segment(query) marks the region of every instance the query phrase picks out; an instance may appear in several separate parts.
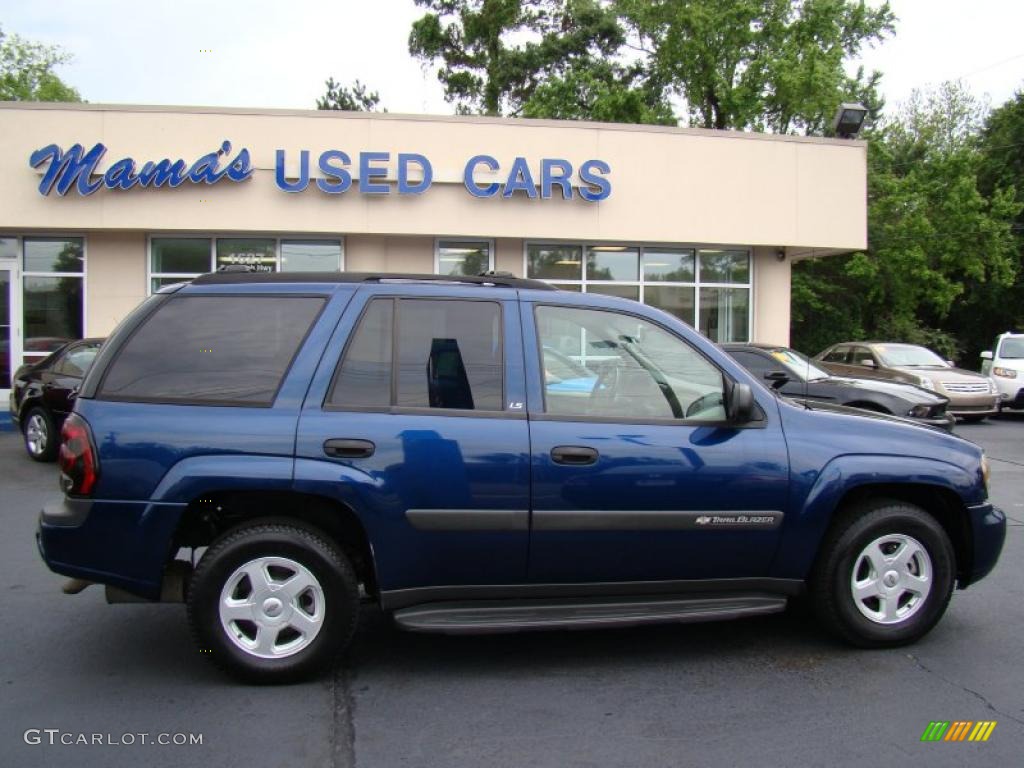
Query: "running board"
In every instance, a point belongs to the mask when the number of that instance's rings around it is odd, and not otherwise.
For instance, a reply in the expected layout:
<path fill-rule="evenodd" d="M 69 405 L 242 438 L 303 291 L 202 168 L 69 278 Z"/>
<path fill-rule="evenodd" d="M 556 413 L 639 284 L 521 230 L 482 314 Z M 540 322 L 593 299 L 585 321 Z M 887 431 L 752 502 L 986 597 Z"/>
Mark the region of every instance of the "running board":
<path fill-rule="evenodd" d="M 397 610 L 393 615 L 399 627 L 411 631 L 453 634 L 475 634 L 563 628 L 582 629 L 630 626 L 661 623 L 689 623 L 724 620 L 780 612 L 786 608 L 787 600 L 784 596 L 764 594 L 744 594 L 729 596 L 699 597 L 676 597 L 654 596 L 615 599 L 601 598 L 443 602 L 424 604 Z"/>

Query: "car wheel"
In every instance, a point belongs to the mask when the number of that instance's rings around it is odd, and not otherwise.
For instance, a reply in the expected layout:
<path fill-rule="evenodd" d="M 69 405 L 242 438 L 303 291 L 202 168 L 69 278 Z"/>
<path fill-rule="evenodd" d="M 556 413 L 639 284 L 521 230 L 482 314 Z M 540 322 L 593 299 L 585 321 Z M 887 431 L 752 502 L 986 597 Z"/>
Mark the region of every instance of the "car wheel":
<path fill-rule="evenodd" d="M 47 411 L 40 407 L 32 407 L 25 417 L 23 434 L 26 451 L 31 458 L 40 462 L 51 462 L 55 460 L 59 447 L 59 437 L 53 419 Z"/>
<path fill-rule="evenodd" d="M 256 524 L 229 531 L 208 548 L 191 579 L 187 600 L 189 623 L 199 650 L 232 675 L 252 683 L 283 683 L 305 678 L 328 669 L 350 642 L 357 623 L 359 603 L 358 583 L 349 559 L 316 531 L 285 524 Z"/>
<path fill-rule="evenodd" d="M 890 647 L 915 642 L 933 628 L 947 608 L 955 584 L 955 558 L 952 545 L 944 529 L 934 518 L 915 505 L 894 500 L 879 500 L 853 508 L 827 537 L 812 577 L 812 598 L 817 615 L 826 627 L 852 644 L 861 647 Z"/>

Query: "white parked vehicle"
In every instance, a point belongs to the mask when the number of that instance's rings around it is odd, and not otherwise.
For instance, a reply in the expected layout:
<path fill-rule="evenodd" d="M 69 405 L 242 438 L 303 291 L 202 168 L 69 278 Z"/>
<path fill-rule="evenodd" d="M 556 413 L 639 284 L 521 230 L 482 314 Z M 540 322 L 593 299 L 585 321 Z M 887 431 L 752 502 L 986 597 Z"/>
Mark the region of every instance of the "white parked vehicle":
<path fill-rule="evenodd" d="M 997 337 L 992 349 L 981 352 L 982 364 L 981 374 L 989 376 L 996 382 L 999 392 L 999 410 L 1011 408 L 1024 409 L 1024 333 L 1013 333 L 1007 332 Z"/>

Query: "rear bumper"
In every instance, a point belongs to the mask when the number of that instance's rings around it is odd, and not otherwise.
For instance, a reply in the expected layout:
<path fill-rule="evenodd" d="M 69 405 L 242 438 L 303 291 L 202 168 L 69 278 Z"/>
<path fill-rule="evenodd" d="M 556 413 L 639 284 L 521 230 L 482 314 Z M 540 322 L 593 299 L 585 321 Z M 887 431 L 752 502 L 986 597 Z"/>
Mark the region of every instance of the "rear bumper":
<path fill-rule="evenodd" d="M 150 599 L 159 599 L 164 568 L 171 555 L 171 543 L 185 505 L 76 499 L 64 497 L 46 505 L 41 512 L 36 538 L 41 557 L 51 570 L 62 575 L 114 586 Z"/>
<path fill-rule="evenodd" d="M 969 572 L 962 575 L 958 586 L 963 588 L 980 580 L 990 573 L 998 561 L 1004 544 L 1006 529 L 1006 518 L 1003 512 L 988 502 L 984 502 L 966 507 L 972 534 L 972 559 Z"/>

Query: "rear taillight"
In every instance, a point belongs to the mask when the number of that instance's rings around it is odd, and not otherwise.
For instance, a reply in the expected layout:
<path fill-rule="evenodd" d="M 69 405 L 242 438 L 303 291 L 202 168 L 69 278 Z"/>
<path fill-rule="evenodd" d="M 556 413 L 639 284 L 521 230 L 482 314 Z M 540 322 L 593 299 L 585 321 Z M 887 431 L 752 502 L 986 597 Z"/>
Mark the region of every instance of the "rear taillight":
<path fill-rule="evenodd" d="M 99 477 L 98 457 L 94 446 L 90 429 L 86 421 L 73 412 L 64 422 L 61 435 L 61 444 L 58 460 L 61 472 L 61 486 L 64 493 L 74 496 L 90 496 Z"/>

